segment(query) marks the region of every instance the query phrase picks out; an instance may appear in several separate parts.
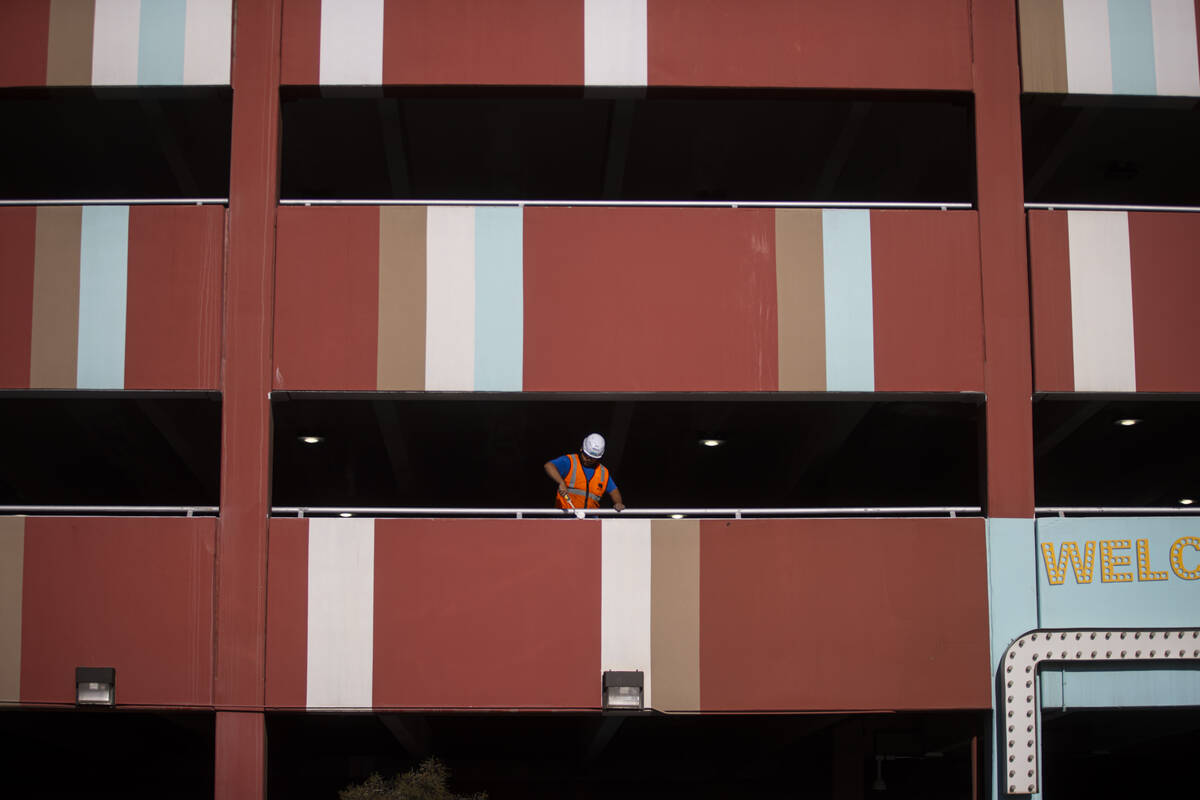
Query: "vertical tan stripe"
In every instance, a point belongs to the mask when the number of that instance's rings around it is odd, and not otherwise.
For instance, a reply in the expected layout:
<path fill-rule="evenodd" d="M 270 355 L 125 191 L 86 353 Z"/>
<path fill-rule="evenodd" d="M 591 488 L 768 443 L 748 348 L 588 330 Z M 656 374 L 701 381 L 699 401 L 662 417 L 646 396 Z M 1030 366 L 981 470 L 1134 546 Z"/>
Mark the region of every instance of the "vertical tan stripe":
<path fill-rule="evenodd" d="M 25 517 L 0 517 L 0 702 L 19 702 L 20 694 L 21 627 L 23 576 L 23 561 Z"/>
<path fill-rule="evenodd" d="M 426 207 L 380 207 L 379 276 L 379 315 L 377 361 L 377 390 L 424 390 L 425 376 L 426 286 Z"/>
<path fill-rule="evenodd" d="M 1068 92 L 1067 75 L 1066 42 L 1062 0 L 1019 0 L 1020 53 L 1023 91 L 1030 92 L 1064 93 Z"/>
<path fill-rule="evenodd" d="M 35 245 L 34 298 L 31 341 L 30 388 L 76 388 L 77 362 L 81 231 L 82 209 L 76 206 L 66 207 L 42 207 L 38 208 Z"/>
<path fill-rule="evenodd" d="M 94 0 L 52 0 L 50 9 L 48 59 L 46 85 L 51 86 L 91 85 L 94 9 Z"/>
<path fill-rule="evenodd" d="M 654 520 L 651 531 L 651 631 L 652 695 L 654 707 L 662 711 L 698 711 L 700 707 L 699 639 L 699 613 L 700 533 L 698 520 Z"/>
<path fill-rule="evenodd" d="M 826 389 L 825 308 L 821 209 L 776 209 L 775 224 L 779 354 L 779 390 L 784 391 L 822 391 Z"/>

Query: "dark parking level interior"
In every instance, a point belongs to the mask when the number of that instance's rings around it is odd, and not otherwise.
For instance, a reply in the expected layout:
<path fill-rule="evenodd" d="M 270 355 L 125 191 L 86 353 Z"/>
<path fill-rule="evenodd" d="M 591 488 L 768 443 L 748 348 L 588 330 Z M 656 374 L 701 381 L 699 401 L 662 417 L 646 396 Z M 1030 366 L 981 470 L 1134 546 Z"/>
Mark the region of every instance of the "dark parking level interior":
<path fill-rule="evenodd" d="M 1200 483 L 1196 455 L 1200 448 L 1200 395 L 1114 395 L 1071 393 L 1039 395 L 1033 405 L 1035 455 L 1035 500 L 1038 507 L 1150 507 L 1179 508 L 1181 499 L 1200 500 Z"/>
<path fill-rule="evenodd" d="M 864 715 L 792 714 L 666 715 L 649 713 L 624 716 L 572 713 L 536 714 L 269 714 L 267 722 L 268 760 L 268 797 L 325 798 L 375 772 L 388 777 L 414 768 L 427 757 L 437 757 L 450 771 L 450 790 L 463 796 L 486 791 L 490 800 L 514 798 L 682 798 L 871 796 L 880 777 L 889 798 L 960 798 L 973 796 L 973 746 L 979 744 L 986 718 L 981 712 L 955 712 Z"/>
<path fill-rule="evenodd" d="M 1187 206 L 1200 206 L 1200 120 L 1200 102 L 1195 98 L 1080 95 L 1025 94 L 1021 101 L 1025 202 L 1033 203 Z"/>
<path fill-rule="evenodd" d="M 290 199 L 529 200 L 716 202 L 972 202 L 974 192 L 972 98 L 967 92 L 844 92 L 807 90 L 651 88 L 633 93 L 617 89 L 530 87 L 386 87 L 367 96 L 353 90 L 285 86 L 282 96 L 281 198 Z"/>
<path fill-rule="evenodd" d="M 982 396 L 728 394 L 582 395 L 406 393 L 368 395 L 275 392 L 271 398 L 275 425 L 273 505 L 332 507 L 538 508 L 552 506 L 554 487 L 543 471 L 544 462 L 577 450 L 587 433 L 599 431 L 609 440 L 604 460 L 630 508 L 776 508 L 980 505 Z M 319 443 L 305 444 L 302 437 L 319 437 Z"/>
<path fill-rule="evenodd" d="M 219 501 L 221 429 L 221 395 L 204 392 L 36 392 L 0 392 L 0 417 L 3 421 L 4 446 L 0 448 L 0 505 L 135 505 L 216 506 Z"/>
<path fill-rule="evenodd" d="M 164 87 L 78 88 L 0 89 L 0 102 L 5 112 L 5 124 L 0 127 L 0 200 L 226 198 L 228 194 L 231 139 L 232 97 L 230 87 Z"/>
<path fill-rule="evenodd" d="M 13 798 L 94 798 L 210 800 L 214 795 L 215 715 L 211 712 L 155 711 L 79 711 L 14 708 L 0 711 L 0 746 L 3 750 L 4 795 Z"/>

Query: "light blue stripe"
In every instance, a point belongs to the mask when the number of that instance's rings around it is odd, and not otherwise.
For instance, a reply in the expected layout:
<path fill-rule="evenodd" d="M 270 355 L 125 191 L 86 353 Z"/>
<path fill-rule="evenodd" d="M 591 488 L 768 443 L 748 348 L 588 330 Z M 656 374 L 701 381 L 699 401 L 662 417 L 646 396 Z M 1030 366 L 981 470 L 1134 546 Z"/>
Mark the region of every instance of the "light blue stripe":
<path fill-rule="evenodd" d="M 872 271 L 869 210 L 839 210 L 824 209 L 822 213 L 826 342 L 826 384 L 829 391 L 874 391 Z"/>
<path fill-rule="evenodd" d="M 129 206 L 85 206 L 82 210 L 80 266 L 77 387 L 81 389 L 124 389 Z"/>
<path fill-rule="evenodd" d="M 1150 0 L 1108 0 L 1113 92 L 1117 94 L 1142 95 L 1156 95 L 1155 63 L 1151 6 Z"/>
<path fill-rule="evenodd" d="M 1041 671 L 1042 708 L 1061 708 L 1166 707 L 1200 705 L 1200 668 L 1192 663 L 1178 666 L 1152 663 L 1132 664 L 1126 663 L 1062 665 Z"/>
<path fill-rule="evenodd" d="M 521 208 L 503 207 L 480 207 L 475 210 L 475 390 L 480 391 L 521 391 L 523 378 L 523 212 Z"/>
<path fill-rule="evenodd" d="M 183 81 L 187 0 L 142 0 L 139 20 L 138 85 L 182 85 Z"/>
<path fill-rule="evenodd" d="M 995 673 L 1007 647 L 1023 633 L 1038 628 L 1036 547 L 1035 524 L 1033 519 L 992 518 L 987 521 L 987 543 L 990 643 L 992 674 L 988 683 L 992 691 L 992 706 L 996 711 Z M 1003 797 L 1001 777 L 998 773 L 998 750 L 993 728 L 989 733 L 992 749 L 992 765 L 993 797 Z M 1032 796 L 1035 800 L 1041 797 L 1040 793 Z"/>

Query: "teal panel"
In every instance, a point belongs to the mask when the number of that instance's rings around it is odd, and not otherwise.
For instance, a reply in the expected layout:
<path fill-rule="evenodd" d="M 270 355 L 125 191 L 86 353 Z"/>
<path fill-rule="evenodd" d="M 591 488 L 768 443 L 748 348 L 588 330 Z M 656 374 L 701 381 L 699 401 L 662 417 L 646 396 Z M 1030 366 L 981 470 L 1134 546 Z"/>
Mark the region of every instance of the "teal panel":
<path fill-rule="evenodd" d="M 475 226 L 475 350 L 474 388 L 478 391 L 520 391 L 523 387 L 523 214 L 522 208 L 504 207 L 481 207 L 476 209 Z"/>
<path fill-rule="evenodd" d="M 1111 47 L 1112 81 L 1114 94 L 1156 95 L 1156 86 L 1153 29 L 1150 0 L 1108 0 L 1109 28 Z"/>
<path fill-rule="evenodd" d="M 822 214 L 823 262 L 826 339 L 826 382 L 828 391 L 874 391 L 873 310 L 870 210 L 823 209 Z"/>
<path fill-rule="evenodd" d="M 1003 654 L 1011 643 L 1023 633 L 1038 628 L 1037 609 L 1037 578 L 1035 558 L 1035 525 L 1033 519 L 1009 519 L 995 518 L 987 520 L 987 541 L 990 639 L 992 669 L 997 670 Z M 993 796 L 1001 796 L 999 784 L 997 743 L 992 735 L 992 778 Z M 1040 793 L 1031 796 L 1032 800 L 1040 800 Z M 992 701 L 994 711 L 997 698 L 993 696 Z"/>
<path fill-rule="evenodd" d="M 1111 518 L 1048 518 L 1037 521 L 1038 554 L 1037 559 L 1039 614 L 1043 628 L 1095 627 L 1100 628 L 1166 627 L 1200 627 L 1200 580 L 1187 580 L 1172 570 L 1170 550 L 1178 541 L 1182 566 L 1192 571 L 1200 567 L 1200 550 L 1186 543 L 1190 536 L 1200 542 L 1200 518 Z M 1094 554 L 1094 566 L 1090 581 L 1081 582 L 1069 564 L 1063 582 L 1056 585 L 1050 583 L 1043 547 L 1050 544 L 1057 560 L 1061 559 L 1064 542 L 1074 542 L 1082 558 L 1090 542 Z M 1110 551 L 1113 559 L 1128 560 L 1127 564 L 1109 563 L 1112 576 L 1128 575 L 1125 581 L 1105 581 L 1101 542 L 1122 542 L 1129 541 L 1128 548 L 1115 547 Z M 1159 580 L 1144 579 L 1139 568 L 1138 539 L 1146 542 L 1148 572 L 1161 574 Z"/>
<path fill-rule="evenodd" d="M 139 20 L 138 85 L 181 85 L 183 81 L 187 0 L 142 0 Z"/>
<path fill-rule="evenodd" d="M 123 389 L 127 298 L 127 264 L 129 206 L 86 206 L 82 208 L 80 266 L 77 389 Z"/>
<path fill-rule="evenodd" d="M 1173 665 L 1137 665 L 1129 664 L 1069 666 L 1041 669 L 1041 700 L 1043 709 L 1058 708 L 1065 709 L 1200 706 L 1200 662 L 1192 662 L 1191 666 Z"/>

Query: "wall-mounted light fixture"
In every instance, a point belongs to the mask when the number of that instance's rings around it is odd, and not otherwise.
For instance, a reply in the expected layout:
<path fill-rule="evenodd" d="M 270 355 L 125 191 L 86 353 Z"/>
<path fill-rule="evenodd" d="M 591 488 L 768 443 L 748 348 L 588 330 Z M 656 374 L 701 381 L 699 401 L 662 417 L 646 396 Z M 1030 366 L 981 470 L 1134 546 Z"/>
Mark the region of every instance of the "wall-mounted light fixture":
<path fill-rule="evenodd" d="M 603 694 L 603 709 L 613 709 L 639 710 L 644 707 L 644 675 L 642 671 L 605 671 L 602 676 Z"/>
<path fill-rule="evenodd" d="M 107 667 L 76 667 L 76 705 L 107 706 L 115 706 L 115 668 Z"/>

